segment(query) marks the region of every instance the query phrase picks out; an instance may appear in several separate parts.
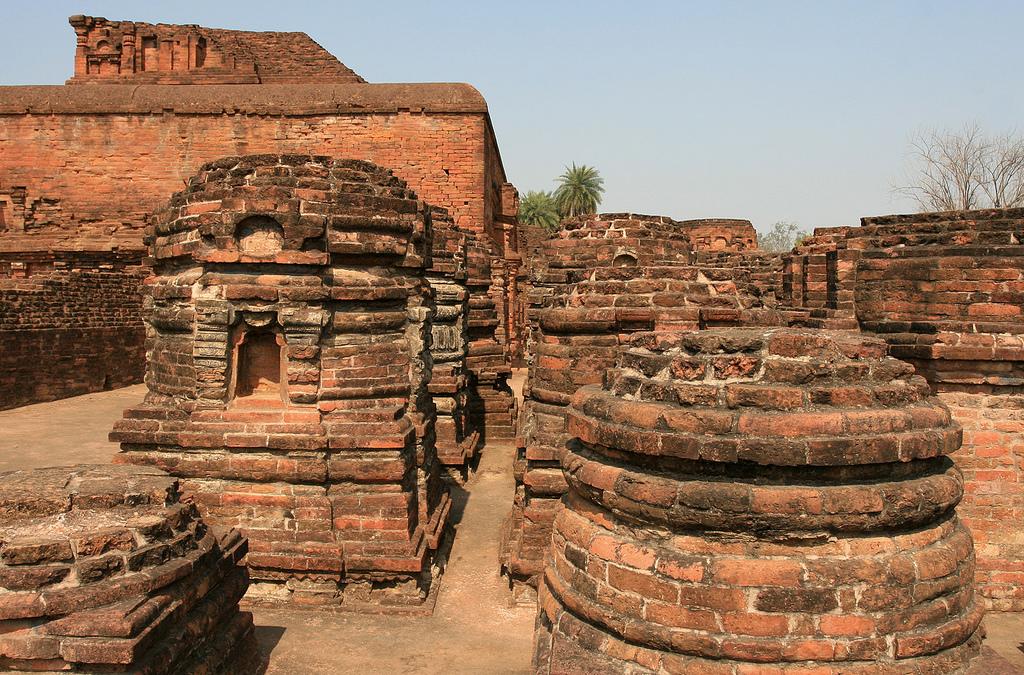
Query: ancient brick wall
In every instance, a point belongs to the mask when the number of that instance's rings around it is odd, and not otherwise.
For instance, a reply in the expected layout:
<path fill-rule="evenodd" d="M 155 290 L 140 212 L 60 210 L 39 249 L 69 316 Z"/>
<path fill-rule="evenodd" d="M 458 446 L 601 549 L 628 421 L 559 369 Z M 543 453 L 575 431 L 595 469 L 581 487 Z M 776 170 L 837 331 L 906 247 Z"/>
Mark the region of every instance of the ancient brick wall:
<path fill-rule="evenodd" d="M 458 226 L 494 233 L 493 217 L 501 207 L 488 201 L 501 197 L 484 187 L 501 165 L 485 162 L 486 106 L 475 90 L 465 85 L 382 85 L 142 86 L 136 88 L 100 85 L 89 87 L 0 87 L 0 191 L 22 186 L 33 199 L 57 200 L 65 216 L 52 226 L 21 234 L 12 230 L 5 236 L 32 237 L 31 242 L 57 242 L 74 239 L 139 246 L 146 217 L 206 161 L 233 154 L 276 153 L 320 154 L 366 160 L 390 167 L 431 203 L 450 210 Z"/>
<path fill-rule="evenodd" d="M 689 238 L 694 251 L 745 251 L 757 249 L 757 238 L 756 231 L 750 221 L 741 219 L 710 218 L 679 221 L 679 225 Z"/>
<path fill-rule="evenodd" d="M 783 280 L 784 258 L 783 254 L 754 250 L 746 250 L 741 253 L 729 252 L 697 251 L 695 259 L 699 265 L 722 269 L 735 270 L 737 275 L 747 277 L 764 304 L 768 306 L 776 306 L 780 304 L 780 299 L 784 297 L 783 288 Z"/>
<path fill-rule="evenodd" d="M 145 352 L 140 284 L 147 272 L 132 255 L 118 258 L 107 254 L 52 254 L 40 252 L 20 255 L 0 254 L 0 378 L 0 409 L 124 386 L 142 381 Z"/>

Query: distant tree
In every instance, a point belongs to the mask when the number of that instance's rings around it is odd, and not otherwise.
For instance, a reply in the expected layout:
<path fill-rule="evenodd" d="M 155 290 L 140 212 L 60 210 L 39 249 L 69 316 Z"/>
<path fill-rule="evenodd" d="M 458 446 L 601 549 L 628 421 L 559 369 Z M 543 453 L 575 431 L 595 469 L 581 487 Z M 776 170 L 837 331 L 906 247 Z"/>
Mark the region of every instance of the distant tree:
<path fill-rule="evenodd" d="M 595 168 L 584 165 L 577 166 L 574 162 L 559 178 L 559 184 L 554 194 L 555 202 L 562 217 L 566 218 L 596 213 L 604 191 L 603 180 Z"/>
<path fill-rule="evenodd" d="M 983 178 L 982 187 L 994 208 L 1007 208 L 1024 206 L 1024 138 L 1007 133 L 996 137 L 990 141 L 988 153 L 983 168 Z"/>
<path fill-rule="evenodd" d="M 993 207 L 998 208 L 1024 206 L 1024 138 L 1009 133 L 988 138 L 976 124 L 970 124 L 955 132 L 931 130 L 917 132 L 910 140 L 910 155 L 916 166 L 916 174 L 896 190 L 914 199 L 922 209 L 931 211 L 962 210 Z"/>
<path fill-rule="evenodd" d="M 771 252 L 788 252 L 810 235 L 807 231 L 801 230 L 796 223 L 785 221 L 780 221 L 773 224 L 771 230 L 758 236 L 758 245 L 760 249 Z"/>
<path fill-rule="evenodd" d="M 554 196 L 551 192 L 543 191 L 528 191 L 525 196 L 520 199 L 519 208 L 519 218 L 520 222 L 542 227 L 549 231 L 554 231 L 559 228 L 560 217 Z"/>

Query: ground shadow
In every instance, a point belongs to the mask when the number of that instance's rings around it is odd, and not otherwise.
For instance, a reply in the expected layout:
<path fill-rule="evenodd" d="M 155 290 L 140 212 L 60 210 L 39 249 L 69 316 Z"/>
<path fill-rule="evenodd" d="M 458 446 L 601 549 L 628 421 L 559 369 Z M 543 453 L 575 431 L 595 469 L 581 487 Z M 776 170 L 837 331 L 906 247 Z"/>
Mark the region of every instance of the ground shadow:
<path fill-rule="evenodd" d="M 254 633 L 259 653 L 259 665 L 256 671 L 256 675 L 264 675 L 268 669 L 271 654 L 282 638 L 285 632 L 285 627 L 269 625 L 256 625 Z"/>
<path fill-rule="evenodd" d="M 469 491 L 461 484 L 451 481 L 448 485 L 450 495 L 452 502 L 449 514 L 449 522 L 454 528 L 460 523 L 463 517 L 469 497 Z"/>

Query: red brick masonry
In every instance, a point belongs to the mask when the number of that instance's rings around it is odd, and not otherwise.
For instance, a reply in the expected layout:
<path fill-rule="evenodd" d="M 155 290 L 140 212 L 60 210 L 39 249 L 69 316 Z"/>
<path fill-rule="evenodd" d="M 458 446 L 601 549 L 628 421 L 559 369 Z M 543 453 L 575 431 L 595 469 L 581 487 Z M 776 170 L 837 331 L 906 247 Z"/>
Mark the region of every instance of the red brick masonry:
<path fill-rule="evenodd" d="M 147 237 L 154 257 L 154 276 L 148 280 L 147 398 L 115 426 L 110 438 L 121 443 L 120 461 L 157 466 L 179 477 L 210 523 L 238 527 L 251 540 L 247 564 L 263 598 L 322 604 L 419 604 L 427 595 L 438 572 L 431 561 L 446 532 L 451 501 L 442 480 L 435 445 L 436 408 L 428 390 L 431 373 L 428 347 L 435 311 L 434 296 L 425 275 L 432 249 L 432 210 L 390 172 L 368 162 L 296 155 L 258 155 L 226 158 L 206 164 L 156 217 Z"/>
<path fill-rule="evenodd" d="M 883 340 L 850 333 L 780 329 L 716 329 L 694 333 L 639 334 L 602 386 L 585 386 L 572 397 L 568 428 L 575 437 L 561 460 L 570 491 L 557 516 L 541 594 L 535 664 L 539 672 L 661 672 L 719 674 L 756 672 L 830 673 L 956 673 L 979 650 L 983 607 L 974 594 L 972 537 L 954 513 L 963 491 L 963 477 L 947 456 L 961 445 L 961 429 L 909 364 L 887 357 Z"/>
<path fill-rule="evenodd" d="M 248 585 L 246 570 L 237 564 L 246 551 L 246 542 L 237 531 L 213 531 L 200 520 L 193 504 L 181 502 L 178 481 L 155 469 L 111 466 L 74 466 L 5 473 L 0 480 L 0 669 L 17 671 L 129 672 L 144 675 L 170 675 L 180 673 L 255 673 L 257 666 L 251 614 L 238 611 L 238 603 Z"/>

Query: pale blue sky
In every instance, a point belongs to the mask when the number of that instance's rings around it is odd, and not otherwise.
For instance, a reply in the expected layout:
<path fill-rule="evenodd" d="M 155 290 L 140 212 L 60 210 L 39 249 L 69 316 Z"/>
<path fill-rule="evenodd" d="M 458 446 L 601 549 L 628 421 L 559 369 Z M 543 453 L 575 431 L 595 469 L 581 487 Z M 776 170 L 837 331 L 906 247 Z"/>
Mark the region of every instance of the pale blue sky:
<path fill-rule="evenodd" d="M 793 220 L 805 228 L 856 223 L 860 216 L 915 210 L 912 203 L 891 193 L 903 174 L 908 134 L 921 127 L 956 127 L 972 121 L 991 131 L 1023 130 L 1024 2 L 997 1 L 609 2 L 366 1 L 304 2 L 209 0 L 205 2 L 4 1 L 4 35 L 0 43 L 0 84 L 61 84 L 73 69 L 74 34 L 65 19 L 78 13 L 151 22 L 192 23 L 221 28 L 305 31 L 370 82 L 462 81 L 475 85 L 487 98 L 508 176 L 521 190 L 550 189 L 565 164 L 575 161 L 598 167 L 608 187 L 602 210 L 665 214 L 677 218 L 744 217 L 763 228 L 778 220 Z"/>

